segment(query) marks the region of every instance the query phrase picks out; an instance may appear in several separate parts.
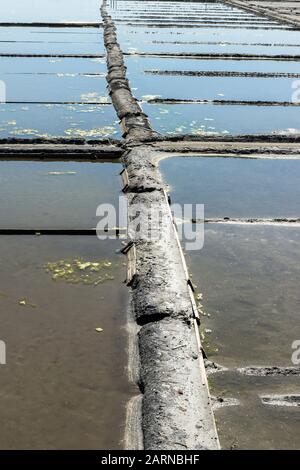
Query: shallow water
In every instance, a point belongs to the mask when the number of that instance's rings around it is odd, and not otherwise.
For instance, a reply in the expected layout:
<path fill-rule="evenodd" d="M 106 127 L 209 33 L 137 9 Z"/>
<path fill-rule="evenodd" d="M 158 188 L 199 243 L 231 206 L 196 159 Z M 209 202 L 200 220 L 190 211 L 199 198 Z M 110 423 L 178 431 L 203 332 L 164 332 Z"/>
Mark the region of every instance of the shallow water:
<path fill-rule="evenodd" d="M 102 37 L 103 33 L 102 28 L 76 28 L 28 27 L 0 27 L 0 53 L 23 54 L 105 54 L 105 51 Z"/>
<path fill-rule="evenodd" d="M 282 62 L 274 60 L 200 60 L 191 59 L 162 58 L 133 55 L 131 56 L 127 56 L 125 59 L 128 69 L 128 77 L 137 77 L 139 80 L 146 71 L 156 70 L 181 71 L 226 71 L 249 72 L 282 73 L 298 73 L 299 63 L 296 61 Z"/>
<path fill-rule="evenodd" d="M 118 24 L 118 32 L 119 30 L 118 36 L 123 48 L 123 41 L 132 34 L 143 35 L 145 40 L 173 40 L 198 41 L 222 41 L 255 43 L 275 43 L 298 44 L 299 31 L 285 29 L 273 31 L 274 30 L 253 30 L 240 28 L 236 29 L 224 29 L 220 28 L 214 29 L 213 27 L 196 29 L 198 28 L 149 28 L 148 30 L 142 27 L 138 28 L 133 26 Z M 140 47 L 140 43 L 138 40 L 135 47 Z M 167 46 L 163 52 L 168 52 Z M 124 28 L 124 37 L 121 28 Z M 270 54 L 273 48 L 270 47 Z"/>
<path fill-rule="evenodd" d="M 52 40 L 47 42 L 36 39 L 32 39 L 32 43 L 28 41 L 24 42 L 0 42 L 0 54 L 50 54 L 54 55 L 57 54 L 73 54 L 77 55 L 104 54 L 103 46 L 101 48 L 101 43 L 93 42 L 87 42 L 73 41 L 63 42 L 60 37 L 54 36 Z"/>
<path fill-rule="evenodd" d="M 220 37 L 212 37 L 208 39 L 206 36 L 186 37 L 186 34 L 178 37 L 170 34 L 170 38 L 164 35 L 158 37 L 154 34 L 145 35 L 144 33 L 137 30 L 128 32 L 128 25 L 123 32 L 119 25 L 118 30 L 121 29 L 119 35 L 122 40 L 124 52 L 131 52 L 134 48 L 136 52 L 151 53 L 155 52 L 164 53 L 172 53 L 176 54 L 180 53 L 217 54 L 248 54 L 283 55 L 298 55 L 300 51 L 300 47 L 296 44 L 287 46 L 280 46 L 272 45 L 272 47 L 266 46 L 243 43 L 239 37 L 237 44 L 228 43 L 228 39 L 223 41 Z M 266 39 L 260 39 L 258 43 L 266 43 Z M 215 44 L 210 44 L 211 41 Z"/>
<path fill-rule="evenodd" d="M 154 128 L 163 134 L 188 134 L 190 133 L 198 135 L 209 132 L 229 134 L 254 134 L 278 132 L 282 131 L 287 132 L 299 132 L 300 127 L 299 122 L 299 109 L 296 107 L 284 107 L 229 105 L 193 104 L 168 105 L 166 104 L 151 104 L 143 103 L 142 107 L 149 116 Z"/>
<path fill-rule="evenodd" d="M 300 420 L 299 408 L 263 405 L 259 396 L 269 394 L 299 394 L 299 377 L 244 377 L 235 370 L 239 367 L 252 366 L 273 366 L 292 367 L 292 343 L 300 337 L 299 314 L 300 302 L 299 291 L 300 271 L 299 267 L 300 239 L 300 231 L 296 228 L 214 226 L 206 226 L 204 247 L 200 252 L 186 253 L 193 280 L 203 294 L 203 305 L 205 314 L 202 319 L 203 344 L 209 359 L 229 368 L 229 372 L 215 374 L 209 377 L 209 381 L 212 395 L 224 398 L 233 398 L 239 401 L 239 406 L 223 407 L 215 412 L 222 448 L 253 449 L 299 449 L 300 438 L 299 427 Z"/>
<path fill-rule="evenodd" d="M 130 74 L 131 81 L 136 89 L 135 95 L 142 100 L 143 96 L 154 95 L 164 98 L 195 100 L 233 100 L 237 101 L 241 100 L 250 101 L 290 101 L 291 95 L 293 91 L 292 86 L 296 79 L 282 78 L 256 78 L 214 77 L 200 77 L 178 76 L 142 75 Z"/>
<path fill-rule="evenodd" d="M 21 58 L 11 58 L 1 57 L 0 59 L 2 79 L 6 81 L 10 79 L 10 75 L 16 74 L 17 75 L 30 74 L 34 75 L 43 74 L 91 74 L 100 73 L 105 76 L 106 72 L 106 67 L 105 58 L 55 58 Z"/>
<path fill-rule="evenodd" d="M 110 102 L 107 92 L 105 76 L 106 72 L 105 57 L 93 58 L 67 58 L 57 57 L 15 58 L 0 58 L 1 68 L 0 78 L 5 83 L 6 91 L 6 103 L 0 104 L 0 138 L 15 137 L 27 138 L 42 137 L 80 137 L 88 139 L 97 139 L 120 136 L 117 118 L 112 105 L 106 106 Z M 0 43 L 0 52 L 9 53 L 24 53 L 37 54 L 54 53 L 67 54 L 74 53 L 79 55 L 83 53 L 100 55 L 104 53 L 102 30 L 87 28 L 0 28 L 0 40 L 10 41 L 14 39 L 17 43 Z M 93 104 L 75 105 L 78 103 L 101 103 L 101 105 Z M 40 41 L 34 43 L 28 41 Z"/>
<path fill-rule="evenodd" d="M 65 44 L 67 49 L 72 44 L 78 44 L 77 50 L 74 53 L 80 54 L 87 46 L 93 47 L 97 46 L 97 53 L 104 53 L 103 36 L 103 30 L 102 28 L 68 27 L 33 27 L 29 26 L 23 27 L 0 27 L 0 44 L 2 52 L 26 53 L 24 52 L 41 53 L 45 52 L 49 46 L 49 51 L 54 53 L 63 52 L 63 44 Z M 39 44 L 40 49 L 36 50 L 36 44 Z M 90 50 L 86 50 L 85 53 L 91 53 Z"/>
<path fill-rule="evenodd" d="M 92 139 L 111 138 L 117 138 L 121 135 L 116 115 L 112 105 L 93 105 L 83 104 L 79 105 L 41 104 L 32 104 L 0 104 L 0 138 L 15 137 L 19 138 L 52 137 L 63 137 Z"/>
<path fill-rule="evenodd" d="M 257 218 L 300 217 L 300 161 L 282 160 L 250 160 L 232 158 L 192 157 L 173 157 L 160 161 L 160 168 L 172 192 L 172 202 L 184 204 L 205 204 L 205 217 L 210 218 L 220 217 L 243 218 Z"/>
<path fill-rule="evenodd" d="M 99 0 L 90 0 L 84 3 L 84 8 L 81 0 L 43 0 L 42 2 L 39 0 L 14 0 L 13 2 L 6 0 L 2 0 L 1 11 L 2 9 L 1 21 L 5 22 L 10 21 L 30 22 L 34 21 L 41 22 L 39 21 L 50 22 L 55 21 L 59 22 L 74 21 L 84 22 L 91 21 L 100 21 L 99 4 Z"/>
<path fill-rule="evenodd" d="M 120 186 L 120 177 L 121 165 L 116 163 L 61 162 L 1 161 L 0 166 L 0 228 L 18 228 L 39 229 L 43 228 L 66 229 L 87 229 L 95 227 L 100 219 L 96 215 L 96 210 L 99 204 L 111 204 L 118 209 L 118 190 Z"/>
<path fill-rule="evenodd" d="M 299 63 L 261 60 L 249 61 L 213 60 L 196 60 L 188 59 L 139 57 L 136 53 L 217 53 L 221 54 L 232 53 L 276 55 L 277 54 L 290 55 L 299 53 L 299 32 L 272 22 L 283 30 L 245 29 L 245 25 L 241 24 L 241 19 L 249 25 L 260 24 L 263 28 L 268 20 L 221 4 L 212 3 L 202 4 L 187 2 L 142 2 L 121 2 L 111 2 L 111 13 L 113 17 L 126 20 L 127 24 L 118 22 L 118 36 L 122 49 L 134 55 L 126 58 L 129 77 L 133 91 L 138 98 L 146 100 L 152 97 L 183 99 L 271 101 L 291 101 L 294 90 L 292 87 L 295 79 L 281 78 L 262 78 L 163 76 L 146 74 L 145 70 L 228 71 L 292 72 L 297 73 Z M 189 105 L 142 106 L 149 116 L 155 129 L 162 133 L 199 133 L 215 131 L 233 134 L 242 133 L 268 133 L 298 129 L 297 109 L 288 108 L 245 107 Z M 222 27 L 222 19 L 218 28 L 213 26 L 194 28 L 176 26 L 193 11 L 193 18 L 203 21 L 214 20 L 216 15 L 224 15 L 223 27 L 231 19 L 236 29 Z M 173 17 L 174 26 L 161 28 L 154 23 L 159 16 L 163 18 Z M 214 120 L 213 124 L 206 126 L 205 118 Z M 140 17 L 139 26 L 129 24 L 132 18 L 131 24 Z"/>
<path fill-rule="evenodd" d="M 79 75 L 75 76 L 61 75 L 12 75 L 6 76 L 6 101 L 27 102 L 33 101 L 38 102 L 83 102 L 109 102 L 106 91 L 106 82 L 105 77 L 95 76 L 85 76 Z"/>
<path fill-rule="evenodd" d="M 95 238 L 87 237 L 0 237 L 1 316 L 1 339 L 7 343 L 7 364 L 1 367 L 1 396 L 0 419 L 2 430 L 0 441 L 0 449 L 121 449 L 125 419 L 125 406 L 133 391 L 128 382 L 125 369 L 127 360 L 126 356 L 127 336 L 125 328 L 127 304 L 127 290 L 121 285 L 124 278 L 123 257 L 114 253 L 120 246 L 119 242 L 107 241 L 101 242 Z M 98 285 L 71 284 L 61 280 L 54 281 L 44 268 L 45 263 L 77 258 L 95 262 L 108 259 L 113 264 L 108 270 L 114 279 Z M 102 328 L 103 332 L 97 332 L 95 328 Z"/>
<path fill-rule="evenodd" d="M 278 407 L 266 406 L 262 404 L 259 396 L 267 394 L 299 394 L 299 378 L 279 377 L 247 377 L 234 373 L 226 373 L 218 376 L 212 376 L 209 380 L 214 394 L 223 398 L 234 398 L 240 401 L 240 406 L 224 407 L 215 411 L 215 415 L 222 449 L 234 449 L 298 450 L 300 445 L 300 410 L 296 407 Z"/>
<path fill-rule="evenodd" d="M 249 365 L 291 366 L 292 342 L 300 337 L 299 309 L 300 305 L 299 289 L 300 273 L 299 265 L 300 255 L 300 232 L 298 228 L 274 227 L 225 226 L 210 225 L 205 227 L 205 238 L 204 247 L 201 251 L 187 253 L 188 262 L 195 282 L 204 297 L 203 303 L 205 310 L 212 316 L 203 318 L 204 327 L 212 330 L 211 334 L 205 335 L 210 357 L 226 367 L 243 367 Z"/>

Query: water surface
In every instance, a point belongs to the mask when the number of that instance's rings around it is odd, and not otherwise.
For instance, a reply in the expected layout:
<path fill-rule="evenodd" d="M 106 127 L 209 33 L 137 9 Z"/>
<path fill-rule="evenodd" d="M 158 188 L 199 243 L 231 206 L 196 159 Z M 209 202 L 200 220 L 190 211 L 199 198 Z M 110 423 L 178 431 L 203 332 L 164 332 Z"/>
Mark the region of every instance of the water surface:
<path fill-rule="evenodd" d="M 160 161 L 160 167 L 172 193 L 172 202 L 184 204 L 205 204 L 205 217 L 257 218 L 300 217 L 300 161 L 282 160 L 261 160 L 214 157 L 173 157 Z"/>
<path fill-rule="evenodd" d="M 121 165 L 114 163 L 62 162 L 1 161 L 0 166 L 0 228 L 18 228 L 39 229 L 43 228 L 72 229 L 87 229 L 95 227 L 100 219 L 96 215 L 97 207 L 101 204 L 111 204 L 118 210 L 118 191 L 120 187 L 120 177 Z"/>
<path fill-rule="evenodd" d="M 1 318 L 1 338 L 7 344 L 7 364 L 1 368 L 0 382 L 1 386 L 0 420 L 2 429 L 0 440 L 0 449 L 121 449 L 122 445 L 125 420 L 125 406 L 132 393 L 125 372 L 127 339 L 125 328 L 127 303 L 127 290 L 121 285 L 124 277 L 123 257 L 114 253 L 119 247 L 119 242 L 102 242 L 92 237 L 28 237 L 0 236 Z M 113 279 L 97 285 L 67 283 L 64 279 L 53 281 L 51 273 L 46 272 L 44 267 L 48 262 L 79 259 L 88 262 L 110 261 L 112 265 L 107 269 Z M 95 328 L 103 328 L 100 333 Z"/>

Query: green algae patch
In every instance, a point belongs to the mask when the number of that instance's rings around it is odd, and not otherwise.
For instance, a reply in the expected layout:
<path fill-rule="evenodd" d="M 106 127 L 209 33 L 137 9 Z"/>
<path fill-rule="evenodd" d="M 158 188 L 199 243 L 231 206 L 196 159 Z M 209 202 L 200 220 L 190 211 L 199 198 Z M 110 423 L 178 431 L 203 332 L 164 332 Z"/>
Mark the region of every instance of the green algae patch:
<path fill-rule="evenodd" d="M 53 262 L 48 262 L 44 267 L 45 272 L 50 274 L 53 281 L 64 281 L 73 284 L 79 284 L 92 285 L 96 286 L 110 280 L 114 280 L 112 273 L 113 266 L 111 261 L 103 260 L 94 262 L 85 260 L 82 258 L 77 259 L 64 259 Z"/>
<path fill-rule="evenodd" d="M 79 137 L 84 138 L 95 137 L 108 137 L 112 135 L 117 133 L 117 132 L 114 126 L 103 126 L 105 127 L 86 130 L 80 129 L 81 128 L 67 129 L 63 133 L 70 137 Z"/>

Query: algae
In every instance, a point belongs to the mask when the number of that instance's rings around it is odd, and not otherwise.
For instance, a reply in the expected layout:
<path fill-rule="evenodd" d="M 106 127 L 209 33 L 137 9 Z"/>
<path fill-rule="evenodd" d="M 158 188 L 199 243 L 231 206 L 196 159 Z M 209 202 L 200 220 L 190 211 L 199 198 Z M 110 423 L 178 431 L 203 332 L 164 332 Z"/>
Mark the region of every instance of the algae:
<path fill-rule="evenodd" d="M 64 281 L 68 283 L 75 284 L 97 285 L 114 279 L 112 273 L 113 263 L 107 260 L 95 261 L 88 261 L 81 258 L 77 258 L 75 259 L 63 259 L 53 262 L 49 262 L 43 266 L 45 272 L 51 275 L 52 280 L 57 281 Z"/>

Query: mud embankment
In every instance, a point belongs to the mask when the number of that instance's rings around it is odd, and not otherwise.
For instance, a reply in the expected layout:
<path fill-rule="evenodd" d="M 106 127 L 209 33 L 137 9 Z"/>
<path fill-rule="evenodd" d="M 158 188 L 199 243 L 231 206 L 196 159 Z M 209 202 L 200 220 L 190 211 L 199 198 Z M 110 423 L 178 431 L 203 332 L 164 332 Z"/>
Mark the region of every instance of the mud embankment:
<path fill-rule="evenodd" d="M 134 432 L 138 427 L 136 420 L 137 413 L 141 423 L 143 448 L 148 449 L 170 450 L 175 449 L 219 449 L 219 443 L 213 416 L 203 359 L 193 295 L 189 283 L 188 274 L 160 172 L 154 162 L 158 153 L 142 143 L 143 139 L 156 140 L 160 137 L 152 128 L 148 119 L 133 96 L 127 78 L 122 52 L 117 42 L 116 27 L 108 14 L 105 0 L 101 9 L 104 26 L 105 45 L 107 50 L 108 82 L 111 99 L 120 120 L 125 140 L 124 151 L 122 158 L 124 169 L 123 176 L 128 203 L 128 229 L 130 242 L 124 250 L 128 259 L 128 282 L 132 290 L 132 314 L 138 331 L 137 346 L 139 358 L 139 369 L 138 374 L 134 371 L 142 396 L 141 411 L 139 399 L 137 412 L 133 411 L 134 402 L 130 404 L 129 415 L 134 417 L 134 423 L 128 423 L 127 432 Z M 127 437 L 126 442 L 140 442 L 139 438 Z M 135 220 L 138 213 L 141 230 L 137 229 Z M 145 227 L 150 229 L 151 237 Z"/>

